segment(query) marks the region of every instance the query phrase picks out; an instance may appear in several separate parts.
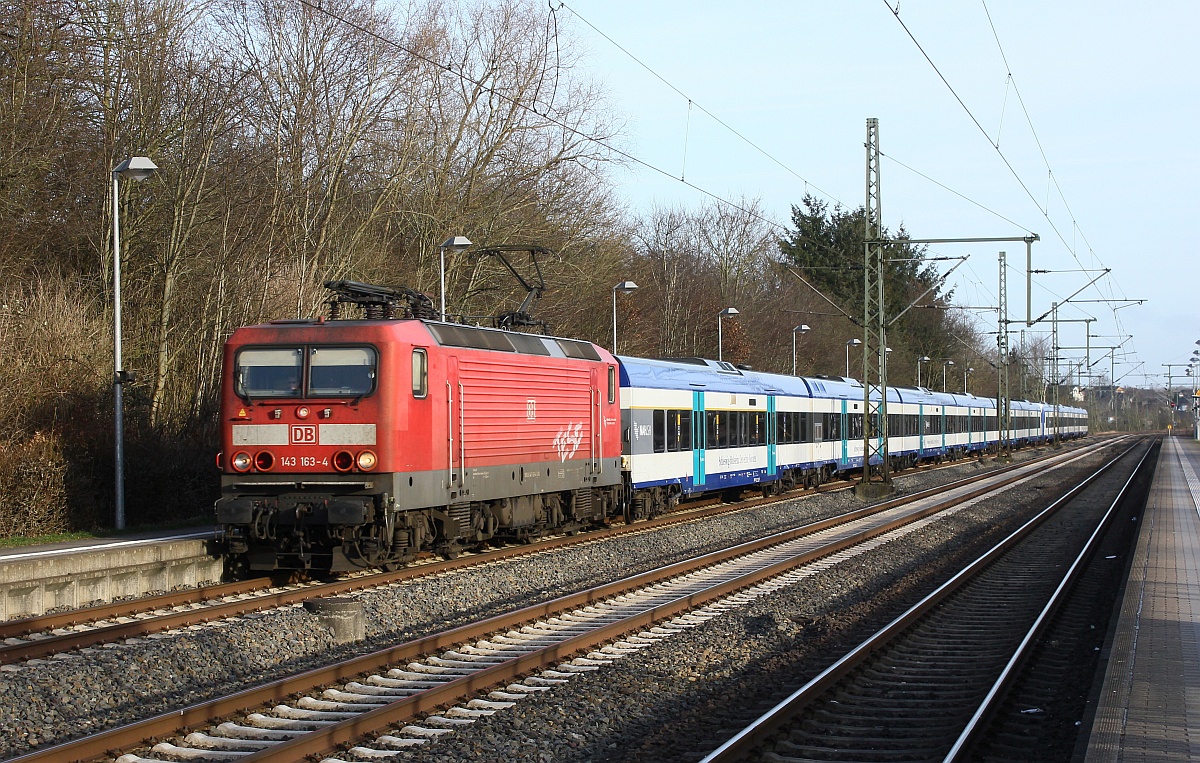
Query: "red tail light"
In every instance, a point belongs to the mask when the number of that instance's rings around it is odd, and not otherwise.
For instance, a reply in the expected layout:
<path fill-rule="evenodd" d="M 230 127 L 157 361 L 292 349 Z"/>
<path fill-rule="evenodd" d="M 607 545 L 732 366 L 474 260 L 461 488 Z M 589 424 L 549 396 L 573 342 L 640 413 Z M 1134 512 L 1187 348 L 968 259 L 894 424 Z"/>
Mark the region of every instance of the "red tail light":
<path fill-rule="evenodd" d="M 257 470 L 265 472 L 271 470 L 275 464 L 275 458 L 271 452 L 267 451 L 261 451 L 255 455 L 255 466 Z"/>
<path fill-rule="evenodd" d="M 340 472 L 348 472 L 354 467 L 355 459 L 353 455 L 348 451 L 337 451 L 332 458 L 332 463 L 335 469 Z"/>

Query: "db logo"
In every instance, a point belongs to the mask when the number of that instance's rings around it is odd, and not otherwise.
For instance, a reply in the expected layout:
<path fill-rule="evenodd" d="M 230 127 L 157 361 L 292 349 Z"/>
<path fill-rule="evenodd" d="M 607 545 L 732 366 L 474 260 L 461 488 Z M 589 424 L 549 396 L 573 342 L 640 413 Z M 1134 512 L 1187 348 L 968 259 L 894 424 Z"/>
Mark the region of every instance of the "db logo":
<path fill-rule="evenodd" d="M 313 445 L 317 444 L 317 427 L 313 425 L 292 425 L 290 429 L 291 433 L 290 440 L 291 444 L 308 444 Z"/>

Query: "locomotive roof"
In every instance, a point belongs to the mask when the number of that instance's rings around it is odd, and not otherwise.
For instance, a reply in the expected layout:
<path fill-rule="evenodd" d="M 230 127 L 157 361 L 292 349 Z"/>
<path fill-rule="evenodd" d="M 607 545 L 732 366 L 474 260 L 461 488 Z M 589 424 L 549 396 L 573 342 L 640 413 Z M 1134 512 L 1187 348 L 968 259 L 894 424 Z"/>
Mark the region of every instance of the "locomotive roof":
<path fill-rule="evenodd" d="M 279 320 L 244 328 L 274 331 L 292 329 L 354 329 L 402 326 L 408 331 L 424 329 L 430 338 L 440 346 L 524 354 L 539 356 L 578 359 L 611 363 L 606 351 L 590 342 L 560 337 L 530 334 L 491 328 L 424 320 L 400 318 L 396 319 L 345 320 L 328 321 L 321 319 L 291 319 Z M 332 341 L 345 341 L 347 335 L 342 334 Z"/>
<path fill-rule="evenodd" d="M 457 324 L 422 321 L 433 337 L 441 346 L 460 347 L 554 357 L 563 357 L 596 361 L 607 361 L 602 349 L 587 341 Z"/>

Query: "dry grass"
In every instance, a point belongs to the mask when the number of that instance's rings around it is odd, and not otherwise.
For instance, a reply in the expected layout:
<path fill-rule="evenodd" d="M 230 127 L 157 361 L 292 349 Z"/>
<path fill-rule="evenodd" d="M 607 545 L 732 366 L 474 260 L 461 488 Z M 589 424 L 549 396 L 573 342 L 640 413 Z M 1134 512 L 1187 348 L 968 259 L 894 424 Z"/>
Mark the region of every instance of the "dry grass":
<path fill-rule="evenodd" d="M 5 421 L 4 438 L 0 445 L 0 536 L 58 533 L 93 524 L 95 486 L 92 465 L 96 460 L 97 437 L 105 427 L 97 417 L 98 403 L 105 396 L 111 365 L 110 334 L 94 304 L 82 288 L 60 277 L 50 276 L 31 283 L 19 284 L 0 294 L 0 358 L 4 358 L 5 384 L 0 385 L 0 421 Z"/>
<path fill-rule="evenodd" d="M 68 465 L 54 437 L 41 433 L 23 442 L 0 442 L 0 537 L 61 533 L 68 530 L 70 513 L 67 497 L 66 481 Z"/>

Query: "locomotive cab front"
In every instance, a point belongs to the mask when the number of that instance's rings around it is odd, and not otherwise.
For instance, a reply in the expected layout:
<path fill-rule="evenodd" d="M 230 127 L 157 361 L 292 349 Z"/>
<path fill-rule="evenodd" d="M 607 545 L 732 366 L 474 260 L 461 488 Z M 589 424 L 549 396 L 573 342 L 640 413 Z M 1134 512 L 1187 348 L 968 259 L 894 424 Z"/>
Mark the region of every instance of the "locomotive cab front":
<path fill-rule="evenodd" d="M 269 570 L 280 568 L 337 570 L 352 569 L 379 563 L 381 550 L 394 540 L 382 534 L 394 530 L 378 524 L 387 498 L 374 475 L 382 456 L 376 427 L 380 416 L 380 343 L 355 331 L 315 321 L 291 321 L 239 330 L 227 345 L 222 418 L 223 462 L 222 497 L 216 504 L 217 521 L 224 526 L 230 553 L 245 554 L 250 569 Z"/>

